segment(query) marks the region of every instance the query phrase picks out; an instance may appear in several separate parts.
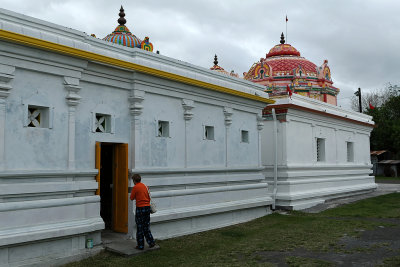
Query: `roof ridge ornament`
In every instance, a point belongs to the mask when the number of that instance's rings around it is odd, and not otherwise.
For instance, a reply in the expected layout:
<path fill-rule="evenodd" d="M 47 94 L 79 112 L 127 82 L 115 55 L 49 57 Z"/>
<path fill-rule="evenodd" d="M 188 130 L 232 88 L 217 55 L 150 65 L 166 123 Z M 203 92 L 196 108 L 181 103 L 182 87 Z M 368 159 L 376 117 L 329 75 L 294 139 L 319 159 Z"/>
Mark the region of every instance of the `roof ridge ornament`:
<path fill-rule="evenodd" d="M 215 53 L 214 61 L 215 62 L 213 62 L 216 67 L 218 64 L 218 59 L 216 54 Z"/>
<path fill-rule="evenodd" d="M 119 24 L 112 33 L 107 35 L 103 40 L 121 45 L 128 47 L 135 48 L 140 48 L 140 49 L 152 52 L 154 47 L 147 36 L 143 41 L 130 32 L 128 28 L 125 24 L 126 24 L 125 14 L 123 6 L 121 5 L 118 22 Z"/>
<path fill-rule="evenodd" d="M 280 43 L 283 44 L 285 44 L 285 38 L 283 33 L 282 31 Z"/>
<path fill-rule="evenodd" d="M 119 25 L 124 26 L 126 23 L 126 19 L 124 18 L 125 16 L 124 10 L 122 4 L 121 6 L 119 16 L 121 17 L 118 20 Z"/>

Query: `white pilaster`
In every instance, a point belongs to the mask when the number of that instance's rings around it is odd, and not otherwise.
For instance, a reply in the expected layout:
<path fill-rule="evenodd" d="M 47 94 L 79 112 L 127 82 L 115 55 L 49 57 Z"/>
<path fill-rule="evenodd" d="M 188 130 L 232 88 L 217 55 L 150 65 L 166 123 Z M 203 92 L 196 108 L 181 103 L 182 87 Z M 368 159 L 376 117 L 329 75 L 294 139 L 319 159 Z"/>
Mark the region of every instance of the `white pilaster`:
<path fill-rule="evenodd" d="M 312 149 L 313 163 L 316 164 L 317 162 L 317 155 L 316 157 L 317 153 L 316 140 L 317 136 L 316 138 L 316 124 L 314 122 L 311 124 L 312 132 Z"/>
<path fill-rule="evenodd" d="M 258 139 L 258 166 L 260 167 L 262 166 L 261 151 L 261 132 L 264 126 L 263 119 L 264 118 L 260 115 L 257 115 L 257 121 Z"/>
<path fill-rule="evenodd" d="M 339 164 L 339 157 L 338 144 L 339 146 L 338 137 L 338 128 L 336 128 L 334 129 L 334 133 L 335 149 L 335 160 L 336 164 Z"/>
<path fill-rule="evenodd" d="M 192 110 L 194 107 L 194 100 L 182 99 L 182 106 L 184 110 L 185 130 L 184 134 L 185 136 L 185 156 L 184 167 L 187 168 L 188 156 L 188 142 L 187 137 L 188 133 L 187 133 L 189 125 L 190 120 L 192 119 L 194 114 L 193 114 Z"/>
<path fill-rule="evenodd" d="M 130 141 L 131 147 L 131 169 L 134 169 L 140 167 L 140 151 L 141 129 L 141 122 L 140 118 L 143 111 L 143 107 L 142 103 L 145 98 L 145 91 L 134 89 L 132 89 L 129 99 L 130 103 L 131 125 L 131 143 Z M 135 87 L 135 83 L 134 85 L 133 87 Z"/>
<path fill-rule="evenodd" d="M 225 122 L 225 155 L 226 159 L 225 162 L 225 166 L 228 167 L 229 163 L 229 152 L 228 139 L 230 135 L 229 132 L 230 124 L 231 126 L 232 122 L 233 109 L 228 107 L 224 107 L 223 112 L 224 112 Z"/>
<path fill-rule="evenodd" d="M 68 169 L 75 169 L 75 132 L 76 116 L 75 114 L 76 110 L 76 106 L 78 105 L 81 98 L 78 93 L 81 88 L 79 85 L 79 79 L 71 77 L 64 77 L 64 84 L 67 91 L 66 101 L 69 107 L 68 110 Z"/>
<path fill-rule="evenodd" d="M 0 170 L 4 170 L 5 166 L 5 138 L 6 138 L 5 134 L 6 112 L 6 99 L 9 95 L 12 87 L 9 83 L 14 77 L 15 67 L 7 65 L 0 64 Z"/>

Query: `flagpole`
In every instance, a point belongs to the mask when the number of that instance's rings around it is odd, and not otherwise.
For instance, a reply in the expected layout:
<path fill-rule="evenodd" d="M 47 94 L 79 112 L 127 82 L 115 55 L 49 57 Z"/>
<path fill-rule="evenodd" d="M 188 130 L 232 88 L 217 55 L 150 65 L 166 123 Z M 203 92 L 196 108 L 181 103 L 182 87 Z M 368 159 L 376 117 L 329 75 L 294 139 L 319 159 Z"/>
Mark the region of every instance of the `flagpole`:
<path fill-rule="evenodd" d="M 286 17 L 286 43 L 288 43 L 287 29 L 287 21 L 288 23 L 287 14 Z"/>

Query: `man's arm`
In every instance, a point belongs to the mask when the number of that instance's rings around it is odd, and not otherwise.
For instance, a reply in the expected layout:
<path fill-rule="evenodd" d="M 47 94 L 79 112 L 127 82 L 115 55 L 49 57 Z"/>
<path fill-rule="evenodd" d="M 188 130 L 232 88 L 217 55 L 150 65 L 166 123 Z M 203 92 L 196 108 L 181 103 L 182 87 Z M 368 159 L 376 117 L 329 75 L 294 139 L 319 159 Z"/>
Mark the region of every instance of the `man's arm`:
<path fill-rule="evenodd" d="M 131 202 L 132 201 L 135 199 L 135 189 L 134 191 L 135 187 L 133 187 L 131 191 L 130 198 Z"/>

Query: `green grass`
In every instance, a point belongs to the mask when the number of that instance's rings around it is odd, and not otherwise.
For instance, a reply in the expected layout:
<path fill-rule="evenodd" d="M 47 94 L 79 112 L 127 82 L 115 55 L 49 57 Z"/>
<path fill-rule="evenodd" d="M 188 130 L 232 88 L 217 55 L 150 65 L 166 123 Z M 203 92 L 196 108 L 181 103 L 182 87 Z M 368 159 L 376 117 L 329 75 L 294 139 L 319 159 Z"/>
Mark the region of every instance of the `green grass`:
<path fill-rule="evenodd" d="M 291 267 L 305 267 L 303 266 L 312 267 L 327 267 L 334 266 L 334 264 L 321 260 L 307 258 L 299 257 L 288 257 L 285 259 L 287 264 Z"/>
<path fill-rule="evenodd" d="M 360 233 L 359 229 L 372 229 L 385 224 L 371 220 L 366 220 L 362 217 L 377 218 L 400 218 L 400 193 L 395 193 L 365 200 L 326 211 L 319 214 L 307 214 L 300 212 L 291 212 L 287 215 L 274 214 L 257 219 L 250 222 L 182 237 L 159 241 L 160 250 L 142 254 L 131 258 L 120 257 L 106 252 L 80 262 L 67 265 L 71 267 L 84 266 L 251 266 L 255 265 L 274 266 L 267 262 L 260 262 L 256 254 L 263 251 L 289 251 L 301 248 L 317 252 L 334 250 L 343 252 L 337 241 L 344 236 L 356 236 Z M 298 257 L 290 257 L 286 259 L 288 266 L 330 266 L 329 263 L 318 260 Z M 389 260 L 389 264 L 398 260 L 394 258 Z"/>
<path fill-rule="evenodd" d="M 382 265 L 381 266 L 389 267 L 390 266 L 400 266 L 400 255 L 399 256 L 391 257 L 392 258 L 387 258 L 384 260 Z M 400 254 L 400 250 L 399 253 Z"/>
<path fill-rule="evenodd" d="M 375 176 L 375 180 L 376 182 L 385 181 L 392 181 L 397 182 L 395 181 L 400 181 L 400 177 L 391 177 L 379 176 Z"/>

